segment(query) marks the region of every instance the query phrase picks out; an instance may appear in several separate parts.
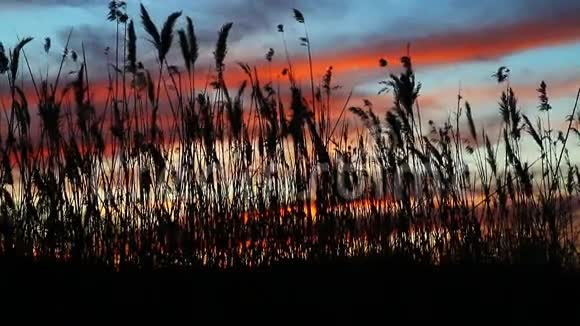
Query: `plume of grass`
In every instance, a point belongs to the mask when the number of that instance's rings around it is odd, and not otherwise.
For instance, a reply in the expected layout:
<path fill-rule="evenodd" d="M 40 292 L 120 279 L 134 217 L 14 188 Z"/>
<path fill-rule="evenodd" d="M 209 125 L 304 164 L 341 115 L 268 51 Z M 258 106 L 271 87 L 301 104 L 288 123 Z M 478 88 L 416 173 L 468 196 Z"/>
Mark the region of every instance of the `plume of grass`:
<path fill-rule="evenodd" d="M 127 70 L 128 71 L 134 74 L 137 72 L 137 49 L 136 44 L 137 38 L 136 34 L 133 20 L 129 21 L 128 29 L 127 52 L 127 63 L 128 61 Z"/>
<path fill-rule="evenodd" d="M 160 38 L 159 53 L 159 57 L 161 63 L 165 60 L 166 56 L 170 49 L 173 42 L 173 32 L 174 26 L 177 20 L 182 14 L 182 12 L 175 12 L 170 14 L 166 20 L 161 31 Z"/>
<path fill-rule="evenodd" d="M 21 50 L 22 50 L 24 46 L 33 40 L 33 38 L 29 37 L 22 39 L 15 47 L 12 52 L 10 63 L 10 65 L 11 77 L 13 82 L 16 80 L 18 69 L 20 57 Z"/>
<path fill-rule="evenodd" d="M 544 147 L 543 142 L 540 136 L 530 121 L 528 117 L 524 114 L 522 115 L 526 127 L 526 131 L 530 134 L 536 143 L 540 148 L 543 152 L 544 151 Z"/>
<path fill-rule="evenodd" d="M 199 56 L 199 48 L 196 35 L 195 33 L 194 26 L 192 19 L 190 17 L 186 17 L 187 23 L 186 27 L 188 43 L 189 45 L 189 56 L 192 68 L 194 66 Z"/>
<path fill-rule="evenodd" d="M 274 56 L 275 52 L 273 48 L 270 48 L 266 54 L 266 56 L 265 56 L 267 61 L 270 62 L 271 62 Z"/>
<path fill-rule="evenodd" d="M 165 60 L 166 56 L 170 49 L 173 41 L 173 31 L 175 23 L 182 13 L 180 12 L 174 12 L 168 16 L 160 32 L 151 18 L 146 8 L 141 3 L 141 17 L 143 26 L 151 38 L 150 40 L 158 51 L 158 58 L 161 65 Z"/>
<path fill-rule="evenodd" d="M 45 53 L 47 53 L 48 54 L 50 50 L 51 46 L 51 39 L 48 37 L 45 38 L 44 49 Z"/>
<path fill-rule="evenodd" d="M 486 134 L 485 137 L 485 144 L 487 153 L 487 157 L 486 159 L 494 175 L 498 174 L 497 173 L 497 161 L 494 150 L 492 146 L 488 136 Z"/>
<path fill-rule="evenodd" d="M 216 65 L 216 69 L 220 76 L 220 80 L 223 73 L 224 65 L 224 61 L 227 54 L 227 40 L 231 29 L 234 24 L 230 22 L 223 25 L 218 34 L 218 38 L 215 49 L 214 54 L 215 61 Z"/>
<path fill-rule="evenodd" d="M 297 22 L 304 24 L 305 23 L 305 19 L 303 14 L 302 13 L 302 12 L 297 9 L 294 8 L 293 10 L 294 16 Z"/>
<path fill-rule="evenodd" d="M 476 142 L 477 144 L 478 139 L 476 130 L 472 114 L 472 111 L 471 106 L 469 102 L 465 102 L 466 114 L 467 119 L 470 133 L 472 137 Z"/>
<path fill-rule="evenodd" d="M 160 48 L 161 42 L 161 37 L 158 30 L 156 26 L 152 20 L 146 8 L 141 4 L 141 16 L 142 24 L 146 31 L 152 39 L 150 40 L 156 48 Z"/>
<path fill-rule="evenodd" d="M 540 111 L 550 111 L 552 108 L 549 102 L 549 99 L 547 93 L 547 86 L 545 82 L 546 81 L 542 81 L 538 89 L 537 90 L 539 94 L 540 106 L 539 105 Z"/>
<path fill-rule="evenodd" d="M 243 123 L 243 108 L 242 97 L 245 90 L 247 86 L 247 82 L 245 79 L 240 86 L 237 95 L 234 100 L 233 105 L 228 106 L 228 117 L 229 121 L 232 131 L 233 138 L 239 141 L 241 140 L 242 132 L 244 124 Z"/>
<path fill-rule="evenodd" d="M 9 69 L 9 60 L 6 54 L 4 46 L 0 41 L 0 74 L 2 74 L 6 73 Z"/>
<path fill-rule="evenodd" d="M 506 66 L 502 66 L 500 67 L 499 67 L 497 72 L 492 75 L 492 77 L 496 79 L 497 83 L 502 83 L 508 80 L 510 71 Z"/>
<path fill-rule="evenodd" d="M 190 72 L 191 74 L 191 61 L 190 56 L 191 58 L 189 46 L 186 34 L 184 30 L 179 30 L 178 32 L 179 38 L 179 42 L 184 62 L 186 68 L 189 74 Z"/>
<path fill-rule="evenodd" d="M 123 11 L 126 7 L 126 1 L 111 0 L 108 5 L 109 13 L 108 11 L 107 19 L 110 21 L 115 21 L 121 19 L 121 17 L 125 17 L 126 15 Z"/>

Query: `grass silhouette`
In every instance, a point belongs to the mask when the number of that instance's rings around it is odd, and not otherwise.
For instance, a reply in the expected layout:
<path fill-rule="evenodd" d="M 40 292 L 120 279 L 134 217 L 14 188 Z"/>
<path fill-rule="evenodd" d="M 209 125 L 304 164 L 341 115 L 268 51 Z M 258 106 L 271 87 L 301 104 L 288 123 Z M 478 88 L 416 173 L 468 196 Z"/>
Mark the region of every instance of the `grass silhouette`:
<path fill-rule="evenodd" d="M 578 134 L 577 97 L 565 131 L 556 132 L 551 125 L 547 86 L 543 81 L 538 88 L 541 116 L 534 122 L 519 111 L 516 94 L 509 84 L 509 69 L 502 66 L 493 77 L 506 86 L 499 103 L 502 124 L 499 137 L 479 130 L 472 116 L 472 106 L 458 96 L 457 109 L 442 126 L 421 122 L 420 89 L 410 55 L 401 58 L 402 73 L 386 73 L 382 93 L 393 98 L 392 107 L 379 115 L 368 100 L 360 106 L 331 107 L 333 94 L 332 67 L 319 80 L 313 75 L 312 52 L 304 15 L 295 8 L 294 17 L 306 30 L 301 40 L 308 52 L 310 95 L 305 97 L 294 75 L 283 25 L 279 26 L 288 65 L 282 73 L 288 83 L 262 82 L 256 68 L 240 62 L 246 78 L 234 94 L 227 84 L 227 42 L 232 23 L 222 25 L 213 54 L 216 61 L 207 86 L 195 85 L 199 48 L 192 19 L 186 16 L 186 28 L 174 31 L 182 12 L 171 13 L 160 30 L 141 5 L 140 24 L 156 52 L 158 67 L 143 67 L 137 51 L 138 25 L 126 14 L 123 2 L 111 1 L 108 19 L 116 24 L 115 64 L 110 68 L 107 101 L 100 108 L 92 101 L 86 54 L 70 53 L 68 42 L 55 80 L 35 74 L 24 54 L 25 47 L 34 45 L 29 37 L 21 40 L 10 52 L 0 46 L 0 72 L 7 78 L 10 107 L 2 117 L 0 187 L 0 255 L 54 261 L 101 263 L 119 269 L 135 266 L 150 268 L 169 266 L 220 268 L 250 268 L 294 261 L 323 261 L 356 257 L 396 257 L 408 261 L 435 265 L 449 263 L 548 263 L 566 267 L 578 266 L 577 234 L 573 222 L 580 185 L 580 170 L 571 162 L 568 148 L 571 134 Z M 76 78 L 70 85 L 60 85 L 61 71 L 71 57 L 77 63 Z M 524 160 L 521 144 L 527 136 L 538 146 L 538 157 L 530 163 Z M 39 126 L 31 124 L 28 93 L 38 96 Z M 361 120 L 363 128 L 350 131 L 343 119 L 346 110 Z M 183 69 L 169 61 L 168 53 L 175 44 L 181 50 Z M 170 111 L 170 120 L 159 117 L 162 106 Z M 387 71 L 389 64 L 382 58 L 376 68 Z M 276 53 L 272 48 L 266 55 L 268 65 Z M 337 122 L 331 118 L 331 112 L 342 112 Z M 540 178 L 534 177 L 532 167 L 540 170 Z M 51 47 L 49 38 L 44 45 L 47 54 Z M 31 89 L 22 89 L 26 78 Z M 40 131 L 40 137 L 33 137 L 33 129 Z"/>

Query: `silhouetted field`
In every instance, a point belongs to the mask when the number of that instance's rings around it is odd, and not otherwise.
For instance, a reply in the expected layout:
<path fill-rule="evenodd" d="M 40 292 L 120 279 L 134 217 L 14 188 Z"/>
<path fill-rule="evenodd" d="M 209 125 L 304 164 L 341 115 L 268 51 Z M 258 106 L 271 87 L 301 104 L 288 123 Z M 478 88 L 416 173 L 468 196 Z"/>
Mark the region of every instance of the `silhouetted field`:
<path fill-rule="evenodd" d="M 184 321 L 271 322 L 337 321 L 362 323 L 375 322 L 385 324 L 407 322 L 446 322 L 469 323 L 473 322 L 526 324 L 549 323 L 574 323 L 580 320 L 578 292 L 580 288 L 580 276 L 548 265 L 449 265 L 438 267 L 375 257 L 309 264 L 300 261 L 252 270 L 235 270 L 223 271 L 202 269 L 185 272 L 170 268 L 147 272 L 134 270 L 118 272 L 104 266 L 19 262 L 2 260 L 0 264 L 3 279 L 11 281 L 0 283 L 4 316 L 26 319 L 32 316 L 17 313 L 18 308 L 36 312 L 32 317 L 49 321 L 58 320 L 120 322 L 126 319 L 135 321 L 144 318 L 150 321 L 160 318 L 166 323 L 176 319 Z"/>
<path fill-rule="evenodd" d="M 539 118 L 534 122 L 520 111 L 515 90 L 510 87 L 509 69 L 501 66 L 491 81 L 506 85 L 498 103 L 502 124 L 496 134 L 488 134 L 474 122 L 471 105 L 459 95 L 456 110 L 442 125 L 421 120 L 420 88 L 410 55 L 401 57 L 401 67 L 392 67 L 386 60 L 377 58 L 377 69 L 383 69 L 386 79 L 377 86 L 380 96 L 392 96 L 392 107 L 376 109 L 369 101 L 332 108 L 334 85 L 331 67 L 324 76 L 313 76 L 312 55 L 305 16 L 295 9 L 296 24 L 304 26 L 305 35 L 299 37 L 310 65 L 305 90 L 300 87 L 287 50 L 285 26 L 278 26 L 288 67 L 265 80 L 259 69 L 243 63 L 226 66 L 228 32 L 236 26 L 227 22 L 218 33 L 211 72 L 196 66 L 199 52 L 193 21 L 176 11 L 158 28 L 144 7 L 135 21 L 126 15 L 123 3 L 111 1 L 109 19 L 117 31 L 114 48 L 109 49 L 108 81 L 105 102 L 93 100 L 96 86 L 89 78 L 90 57 L 71 50 L 67 42 L 57 76 L 35 74 L 37 62 L 29 62 L 24 49 L 41 45 L 26 37 L 10 50 L 0 49 L 0 71 L 9 83 L 1 90 L 10 105 L 0 117 L 0 254 L 8 258 L 109 266 L 117 270 L 172 268 L 196 270 L 263 268 L 289 262 L 309 264 L 332 260 L 403 257 L 405 261 L 435 266 L 454 264 L 533 264 L 575 268 L 578 262 L 577 234 L 574 221 L 580 188 L 580 172 L 567 151 L 578 133 L 577 99 L 563 131 L 552 126 L 547 84 L 538 82 Z M 158 61 L 144 65 L 136 44 L 147 38 Z M 234 88 L 226 84 L 231 69 L 242 71 L 246 79 Z M 522 152 L 523 141 L 534 143 L 537 159 L 528 162 Z M 361 128 L 349 127 L 344 118 L 347 114 L 359 118 Z M 168 53 L 172 49 L 181 53 L 181 62 L 169 62 Z M 263 60 L 266 67 L 278 57 L 272 48 Z M 64 71 L 72 70 L 75 77 L 71 83 L 64 83 Z M 51 51 L 51 40 L 45 39 L 45 52 Z M 199 86 L 200 74 L 209 82 Z"/>

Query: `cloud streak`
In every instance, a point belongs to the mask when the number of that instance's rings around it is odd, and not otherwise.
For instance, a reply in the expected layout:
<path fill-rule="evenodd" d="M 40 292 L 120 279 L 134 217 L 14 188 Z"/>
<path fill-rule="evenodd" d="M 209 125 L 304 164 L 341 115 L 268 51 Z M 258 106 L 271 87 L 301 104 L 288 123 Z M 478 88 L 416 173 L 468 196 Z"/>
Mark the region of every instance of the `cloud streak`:
<path fill-rule="evenodd" d="M 370 46 L 346 50 L 338 53 L 329 51 L 317 57 L 316 62 L 324 62 L 324 66 L 320 64 L 315 69 L 320 75 L 330 64 L 338 71 L 346 71 L 364 69 L 373 69 L 378 67 L 378 59 L 382 57 L 397 58 L 405 53 L 405 46 L 408 41 L 411 46 L 413 61 L 418 64 L 426 66 L 452 64 L 468 62 L 493 60 L 520 52 L 534 49 L 576 42 L 580 40 L 580 27 L 575 16 L 567 16 L 544 21 L 540 24 L 536 21 L 526 21 L 513 24 L 499 25 L 472 31 L 453 31 L 443 34 L 437 34 L 414 39 L 378 40 L 373 41 L 369 40 Z M 304 74 L 307 68 L 305 60 L 295 64 L 298 73 Z"/>

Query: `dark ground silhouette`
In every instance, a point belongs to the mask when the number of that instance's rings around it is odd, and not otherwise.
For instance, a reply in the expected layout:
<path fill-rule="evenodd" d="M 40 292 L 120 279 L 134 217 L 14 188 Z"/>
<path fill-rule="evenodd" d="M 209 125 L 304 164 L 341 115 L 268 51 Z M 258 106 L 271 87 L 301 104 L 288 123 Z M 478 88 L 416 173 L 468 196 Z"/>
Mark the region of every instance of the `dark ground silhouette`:
<path fill-rule="evenodd" d="M 315 264 L 298 263 L 251 271 L 178 271 L 174 270 L 113 272 L 104 267 L 19 263 L 2 261 L 0 268 L 3 281 L 0 285 L 3 311 L 15 317 L 19 315 L 9 307 L 28 307 L 29 311 L 50 311 L 50 318 L 67 319 L 79 314 L 99 319 L 114 320 L 119 316 L 139 318 L 167 317 L 187 320 L 232 321 L 310 321 L 314 320 L 388 323 L 422 321 L 426 322 L 453 321 L 468 323 L 483 321 L 495 324 L 514 322 L 518 324 L 532 324 L 542 321 L 552 324 L 580 320 L 580 300 L 577 294 L 580 289 L 580 274 L 561 271 L 558 267 L 522 265 L 452 265 L 444 267 L 423 266 L 380 259 L 367 259 L 363 261 L 352 260 L 340 262 Z"/>

